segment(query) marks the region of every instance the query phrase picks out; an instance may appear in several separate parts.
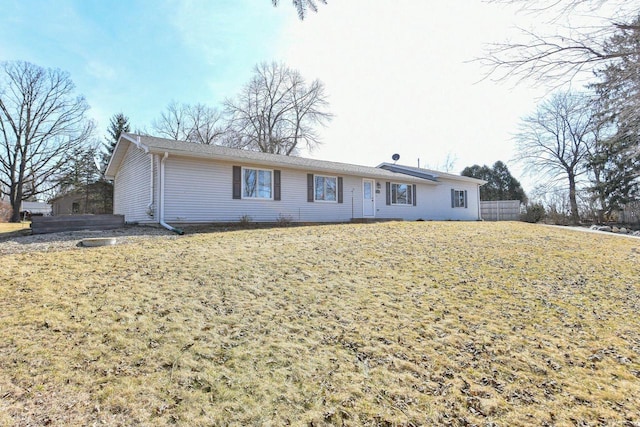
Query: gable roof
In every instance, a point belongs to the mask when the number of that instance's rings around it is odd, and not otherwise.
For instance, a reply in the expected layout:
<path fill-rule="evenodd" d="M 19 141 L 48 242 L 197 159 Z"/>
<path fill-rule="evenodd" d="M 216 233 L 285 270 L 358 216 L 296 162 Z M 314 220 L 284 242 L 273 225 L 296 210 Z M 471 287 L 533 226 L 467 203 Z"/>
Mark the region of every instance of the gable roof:
<path fill-rule="evenodd" d="M 396 171 L 380 167 L 373 167 L 291 156 L 280 155 L 213 145 L 208 145 L 126 133 L 121 136 L 115 148 L 105 172 L 106 179 L 114 179 L 128 147 L 132 144 L 148 153 L 163 155 L 167 153 L 170 155 L 193 158 L 212 159 L 233 162 L 237 162 L 274 167 L 281 167 L 309 171 L 360 176 L 368 178 L 391 179 L 401 179 L 407 181 L 437 185 L 437 179 L 431 179 L 415 174 L 409 174 L 404 171 Z M 465 181 L 473 178 L 457 177 Z M 475 180 L 479 183 L 484 181 Z"/>

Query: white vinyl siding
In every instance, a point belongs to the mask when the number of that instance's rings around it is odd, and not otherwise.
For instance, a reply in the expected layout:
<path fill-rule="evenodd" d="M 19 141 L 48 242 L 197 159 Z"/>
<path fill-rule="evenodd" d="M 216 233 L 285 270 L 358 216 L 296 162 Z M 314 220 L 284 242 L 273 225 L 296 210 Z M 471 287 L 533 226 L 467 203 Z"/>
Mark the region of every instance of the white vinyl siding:
<path fill-rule="evenodd" d="M 267 170 L 264 165 L 247 164 L 237 161 L 224 161 L 182 157 L 171 155 L 165 161 L 165 199 L 164 220 L 169 223 L 237 222 L 245 215 L 255 222 L 277 222 L 281 217 L 296 222 L 341 222 L 350 221 L 352 217 L 361 218 L 363 211 L 362 176 L 340 175 L 343 189 L 343 203 L 308 203 L 308 175 L 319 176 L 329 176 L 312 170 L 274 167 L 271 176 L 271 199 L 233 199 L 233 167 L 258 170 Z M 425 219 L 434 220 L 478 220 L 478 185 L 451 180 L 438 183 L 423 183 L 411 180 L 412 202 L 416 200 L 416 205 L 409 209 L 406 205 L 385 204 L 386 180 L 376 179 L 374 183 L 375 193 L 375 217 L 409 220 Z M 153 207 L 155 216 L 149 216 L 146 211 L 150 201 L 150 157 L 131 143 L 115 177 L 114 213 L 123 214 L 127 222 L 152 223 L 158 220 L 160 155 L 156 153 L 154 162 L 155 190 Z M 451 208 L 451 188 L 467 192 L 467 209 Z M 279 170 L 281 200 L 274 200 L 276 193 L 275 169 Z"/>
<path fill-rule="evenodd" d="M 477 183 L 460 183 L 452 181 L 445 181 L 440 183 L 432 183 L 416 184 L 416 206 L 410 209 L 405 205 L 385 204 L 385 186 L 383 181 L 381 192 L 376 194 L 376 218 L 390 218 L 408 220 L 450 220 L 473 221 L 479 219 L 479 203 L 477 199 L 478 189 Z M 452 185 L 461 190 L 467 190 L 467 196 L 468 209 L 452 208 L 451 203 L 451 191 Z"/>
<path fill-rule="evenodd" d="M 232 199 L 232 169 L 237 162 L 231 163 L 169 156 L 165 162 L 166 194 L 165 221 L 169 223 L 236 222 L 245 215 L 255 222 L 276 222 L 281 217 L 296 222 L 341 222 L 350 221 L 352 217 L 362 218 L 362 178 L 358 176 L 343 176 L 344 203 L 307 203 L 307 170 L 281 169 L 281 200 L 251 199 Z M 389 218 L 409 220 L 425 219 L 440 220 L 478 220 L 477 207 L 471 195 L 477 193 L 477 185 L 471 184 L 458 187 L 469 191 L 469 209 L 451 209 L 450 185 L 428 184 L 417 184 L 416 189 L 417 206 L 410 209 L 402 205 L 385 205 L 384 181 L 382 191 L 376 194 L 376 218 Z M 245 168 L 261 169 L 252 165 L 241 165 Z"/>
<path fill-rule="evenodd" d="M 147 215 L 147 208 L 150 202 L 150 162 L 149 155 L 138 149 L 134 145 L 130 145 L 127 150 L 122 163 L 114 178 L 114 198 L 113 202 L 114 210 L 114 214 L 120 214 L 125 216 L 125 221 L 130 223 L 135 222 L 146 223 L 155 222 L 153 217 Z"/>
<path fill-rule="evenodd" d="M 353 212 L 362 213 L 362 185 L 360 177 L 343 177 L 344 192 L 350 195 L 342 204 L 334 203 L 307 203 L 307 171 L 281 169 L 281 200 L 261 199 L 233 199 L 233 166 L 238 166 L 237 162 L 233 163 L 169 156 L 165 163 L 165 221 L 169 223 L 192 222 L 237 222 L 245 215 L 255 222 L 276 222 L 280 218 L 286 218 L 296 222 L 338 222 L 349 221 L 352 216 L 352 188 L 353 190 Z M 241 165 L 246 169 L 261 169 L 252 165 Z"/>

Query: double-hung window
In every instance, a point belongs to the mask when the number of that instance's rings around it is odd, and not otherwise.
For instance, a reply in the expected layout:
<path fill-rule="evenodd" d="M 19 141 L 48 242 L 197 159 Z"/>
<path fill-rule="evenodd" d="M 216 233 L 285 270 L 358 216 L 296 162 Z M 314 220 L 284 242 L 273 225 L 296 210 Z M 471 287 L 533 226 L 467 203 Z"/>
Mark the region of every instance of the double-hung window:
<path fill-rule="evenodd" d="M 314 175 L 314 187 L 315 201 L 324 201 L 337 202 L 337 177 L 324 176 L 320 175 Z"/>
<path fill-rule="evenodd" d="M 272 171 L 270 170 L 242 168 L 242 184 L 243 188 L 242 193 L 242 198 L 269 199 L 273 199 L 273 186 Z"/>
<path fill-rule="evenodd" d="M 452 207 L 457 207 L 466 208 L 467 206 L 467 202 L 466 191 L 464 190 L 452 190 Z"/>
<path fill-rule="evenodd" d="M 391 183 L 391 204 L 396 205 L 413 205 L 413 186 L 409 184 Z"/>

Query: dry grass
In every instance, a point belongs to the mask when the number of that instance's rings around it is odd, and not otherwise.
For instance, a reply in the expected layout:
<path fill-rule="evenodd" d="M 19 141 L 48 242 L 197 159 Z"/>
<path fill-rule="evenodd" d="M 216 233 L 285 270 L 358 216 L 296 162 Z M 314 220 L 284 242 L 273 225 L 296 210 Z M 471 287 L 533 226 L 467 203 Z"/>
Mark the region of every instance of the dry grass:
<path fill-rule="evenodd" d="M 30 233 L 30 222 L 10 223 L 4 223 L 0 222 L 0 238 L 10 235 L 14 235 L 18 232 L 29 231 Z"/>
<path fill-rule="evenodd" d="M 193 234 L 170 240 L 144 239 L 112 247 L 0 256 L 0 425 L 169 425 L 503 425 L 640 425 L 640 286 L 638 276 L 640 241 L 517 223 L 425 223 L 316 226 Z"/>

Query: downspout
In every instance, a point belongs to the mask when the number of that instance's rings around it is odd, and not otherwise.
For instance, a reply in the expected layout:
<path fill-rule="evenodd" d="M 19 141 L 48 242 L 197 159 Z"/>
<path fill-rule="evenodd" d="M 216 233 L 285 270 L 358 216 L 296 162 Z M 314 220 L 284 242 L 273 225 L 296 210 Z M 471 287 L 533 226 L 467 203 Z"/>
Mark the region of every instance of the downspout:
<path fill-rule="evenodd" d="M 147 209 L 147 214 L 151 217 L 155 216 L 154 215 L 153 205 L 154 201 L 154 155 L 151 153 L 149 153 L 150 161 L 150 188 L 149 203 Z"/>
<path fill-rule="evenodd" d="M 481 209 L 480 190 L 480 185 L 477 185 L 477 203 L 478 217 L 478 221 L 482 221 Z"/>
<path fill-rule="evenodd" d="M 168 156 L 168 152 L 165 152 L 160 164 L 160 189 L 159 218 L 159 222 L 163 227 L 180 235 L 185 233 L 181 230 L 171 226 L 164 221 L 164 214 L 165 194 L 164 192 L 165 188 L 165 161 Z"/>

